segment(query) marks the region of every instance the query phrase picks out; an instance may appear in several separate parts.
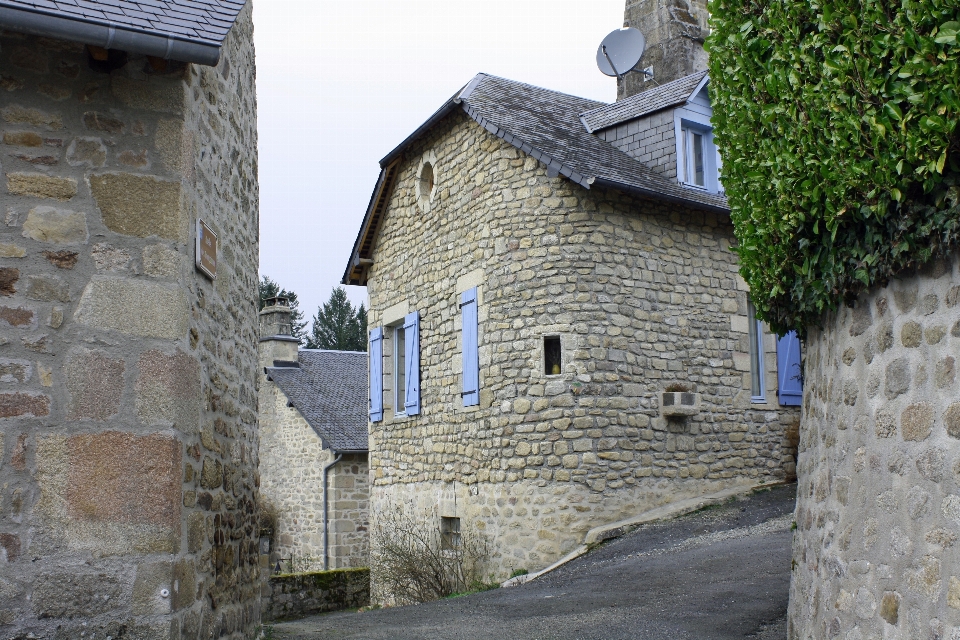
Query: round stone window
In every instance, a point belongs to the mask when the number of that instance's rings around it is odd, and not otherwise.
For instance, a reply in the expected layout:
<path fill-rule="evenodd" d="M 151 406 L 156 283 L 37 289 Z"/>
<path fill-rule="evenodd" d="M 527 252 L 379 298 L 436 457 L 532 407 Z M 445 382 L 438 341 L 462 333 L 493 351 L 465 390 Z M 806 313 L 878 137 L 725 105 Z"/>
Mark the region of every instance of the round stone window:
<path fill-rule="evenodd" d="M 437 178 L 435 166 L 436 161 L 432 153 L 428 153 L 422 158 L 417 175 L 416 188 L 416 193 L 418 202 L 424 211 L 429 211 L 435 198 Z"/>
<path fill-rule="evenodd" d="M 434 173 L 432 165 L 428 162 L 423 165 L 420 176 L 420 186 L 421 194 L 432 196 L 435 185 Z"/>

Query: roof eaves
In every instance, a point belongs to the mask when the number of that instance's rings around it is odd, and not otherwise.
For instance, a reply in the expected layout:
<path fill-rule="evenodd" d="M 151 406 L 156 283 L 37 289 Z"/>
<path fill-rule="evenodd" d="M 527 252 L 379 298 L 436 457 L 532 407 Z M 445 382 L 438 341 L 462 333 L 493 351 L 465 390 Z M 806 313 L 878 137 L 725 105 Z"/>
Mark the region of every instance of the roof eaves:
<path fill-rule="evenodd" d="M 597 177 L 593 182 L 593 184 L 639 195 L 651 199 L 679 204 L 692 208 L 719 214 L 729 215 L 730 212 L 729 207 L 718 206 L 692 199 L 683 198 L 678 196 L 669 195 L 657 190 L 647 189 L 636 185 L 632 185 L 605 178 Z"/>
<path fill-rule="evenodd" d="M 469 96 L 486 75 L 480 72 L 467 84 L 448 100 L 419 127 L 384 157 L 380 161 L 380 166 L 384 167 L 392 162 L 399 156 L 414 142 L 422 135 L 455 109 L 461 102 Z"/>
<path fill-rule="evenodd" d="M 381 172 L 369 202 L 365 216 L 340 284 L 364 286 L 368 265 L 361 264 L 361 251 L 364 244 L 371 243 L 378 229 L 379 219 L 374 218 L 382 214 L 383 200 L 391 191 L 396 177 L 397 167 L 406 149 L 427 131 L 452 112 L 469 96 L 487 75 L 479 72 L 475 77 L 450 98 L 425 122 L 380 160 Z"/>
<path fill-rule="evenodd" d="M 221 43 L 203 38 L 190 38 L 169 33 L 162 33 L 125 24 L 121 25 L 109 20 L 98 20 L 89 16 L 77 15 L 66 16 L 61 12 L 35 7 L 14 6 L 10 3 L 0 0 L 0 25 L 9 30 L 98 46 L 109 49 L 118 49 L 168 59 L 216 67 L 220 57 Z"/>

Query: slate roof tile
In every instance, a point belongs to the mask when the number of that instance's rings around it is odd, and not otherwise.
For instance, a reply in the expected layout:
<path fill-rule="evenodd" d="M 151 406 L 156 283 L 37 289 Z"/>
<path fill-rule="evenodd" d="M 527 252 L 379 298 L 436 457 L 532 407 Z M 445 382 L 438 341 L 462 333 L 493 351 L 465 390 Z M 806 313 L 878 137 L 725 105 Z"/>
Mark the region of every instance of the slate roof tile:
<path fill-rule="evenodd" d="M 37 11 L 51 15 L 89 22 L 124 27 L 160 36 L 174 36 L 180 39 L 207 44 L 221 45 L 245 2 L 234 2 L 227 0 L 58 0 L 55 4 L 44 0 L 0 0 L 0 7 Z"/>
<path fill-rule="evenodd" d="M 367 353 L 317 350 L 301 350 L 298 357 L 299 367 L 271 367 L 266 369 L 267 375 L 280 389 L 313 429 L 323 440 L 325 445 L 337 451 L 366 451 L 368 447 L 368 401 L 367 378 L 368 360 Z"/>
<path fill-rule="evenodd" d="M 580 114 L 584 123 L 591 132 L 596 132 L 657 111 L 684 103 L 691 98 L 691 94 L 708 73 L 704 71 L 676 80 L 613 103 L 591 109 Z"/>
<path fill-rule="evenodd" d="M 729 210 L 725 196 L 683 186 L 676 181 L 662 177 L 647 166 L 597 136 L 587 132 L 580 121 L 580 114 L 599 108 L 602 103 L 484 74 L 471 92 L 465 92 L 462 101 L 468 114 L 485 127 L 527 153 L 554 166 L 562 174 L 586 186 L 599 181 L 657 196 L 703 205 L 712 209 Z"/>

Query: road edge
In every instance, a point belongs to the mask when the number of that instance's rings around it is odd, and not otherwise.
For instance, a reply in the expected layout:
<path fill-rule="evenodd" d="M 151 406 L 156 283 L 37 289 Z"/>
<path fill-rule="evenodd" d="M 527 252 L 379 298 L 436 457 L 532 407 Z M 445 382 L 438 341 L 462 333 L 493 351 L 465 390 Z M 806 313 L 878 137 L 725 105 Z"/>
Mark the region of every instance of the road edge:
<path fill-rule="evenodd" d="M 693 512 L 708 506 L 716 505 L 745 494 L 761 489 L 767 489 L 793 483 L 785 481 L 781 482 L 757 484 L 751 483 L 732 487 L 715 493 L 673 502 L 644 512 L 630 518 L 592 528 L 585 534 L 583 543 L 579 547 L 551 565 L 539 571 L 511 578 L 500 584 L 501 588 L 508 588 L 525 584 L 551 572 L 585 554 L 599 543 L 622 536 L 643 524 L 670 519 Z"/>

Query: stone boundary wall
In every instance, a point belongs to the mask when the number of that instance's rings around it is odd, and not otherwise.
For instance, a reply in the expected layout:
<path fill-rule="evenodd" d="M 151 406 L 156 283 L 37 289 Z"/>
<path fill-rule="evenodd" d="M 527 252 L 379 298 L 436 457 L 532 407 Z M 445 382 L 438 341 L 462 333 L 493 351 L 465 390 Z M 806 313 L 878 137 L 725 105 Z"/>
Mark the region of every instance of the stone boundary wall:
<path fill-rule="evenodd" d="M 357 608 L 370 605 L 370 570 L 366 567 L 325 571 L 273 575 L 267 581 L 263 598 L 262 617 L 264 623 L 288 619 L 296 619 L 320 613 Z"/>
<path fill-rule="evenodd" d="M 384 421 L 370 424 L 371 512 L 401 503 L 422 511 L 424 526 L 437 527 L 436 517 L 469 517 L 472 525 L 495 532 L 495 569 L 504 579 L 512 568 L 541 569 L 581 542 L 585 531 L 682 498 L 792 476 L 799 408 L 777 405 L 775 339 L 768 332 L 763 341 L 767 402 L 751 403 L 746 285 L 738 277 L 730 219 L 598 189 L 585 190 L 562 178 L 549 178 L 544 167 L 458 112 L 409 150 L 378 235 L 369 286 L 369 327 L 388 325 L 415 310 L 420 311 L 421 415 L 409 417 L 393 412 L 393 345 L 389 330 L 384 340 Z M 461 398 L 459 294 L 474 285 L 479 291 L 480 405 L 464 409 Z M 690 384 L 701 395 L 700 414 L 681 420 L 661 417 L 659 395 L 670 383 Z M 434 158 L 437 192 L 427 212 L 417 198 L 416 173 L 421 158 Z M 563 353 L 563 372 L 552 376 L 544 371 L 543 343 L 546 336 L 559 336 Z"/>
<path fill-rule="evenodd" d="M 790 640 L 895 638 L 960 640 L 960 390 L 955 372 L 960 349 L 960 259 L 937 262 L 917 275 L 906 275 L 859 298 L 854 306 L 824 317 L 823 329 L 810 328 L 806 345 L 805 388 L 798 469 L 799 481 L 789 619 Z"/>

